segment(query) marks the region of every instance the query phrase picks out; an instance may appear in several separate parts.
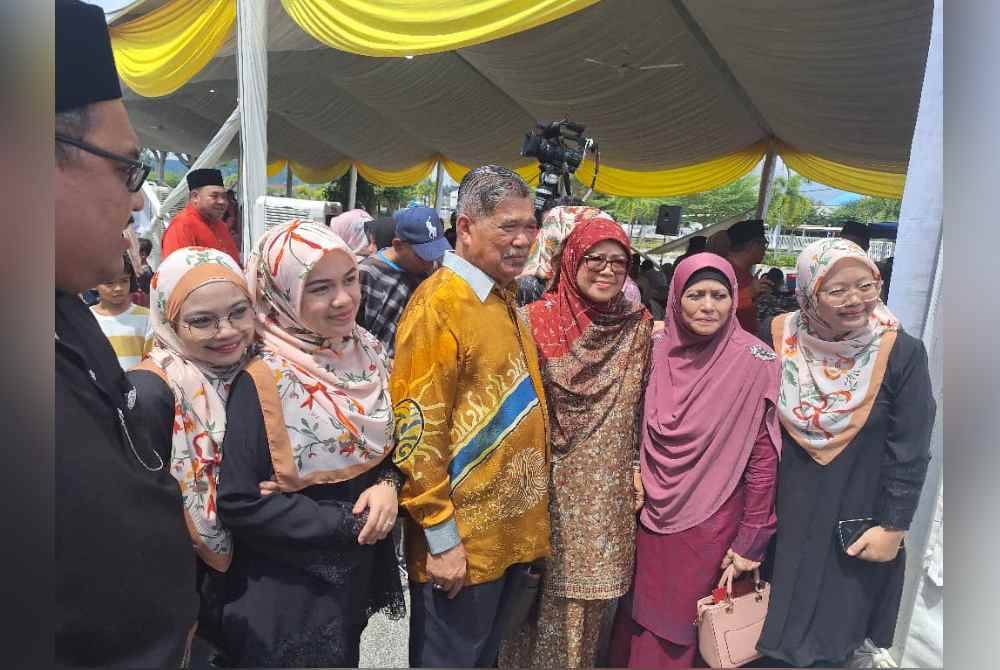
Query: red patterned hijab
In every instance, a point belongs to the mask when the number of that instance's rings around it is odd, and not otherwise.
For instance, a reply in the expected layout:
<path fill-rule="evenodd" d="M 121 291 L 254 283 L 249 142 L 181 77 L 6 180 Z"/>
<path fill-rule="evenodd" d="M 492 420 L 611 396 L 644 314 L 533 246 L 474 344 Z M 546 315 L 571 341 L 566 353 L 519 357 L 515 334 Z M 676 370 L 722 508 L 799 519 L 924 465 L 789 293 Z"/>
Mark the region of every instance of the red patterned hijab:
<path fill-rule="evenodd" d="M 615 346 L 615 338 L 640 315 L 651 318 L 642 305 L 627 301 L 621 293 L 608 303 L 594 303 L 582 294 L 576 282 L 577 273 L 585 255 L 595 245 L 606 240 L 618 242 L 628 257 L 632 253 L 628 238 L 620 226 L 604 212 L 595 209 L 575 226 L 565 241 L 552 289 L 543 294 L 542 298 L 528 306 L 528 313 L 536 343 L 542 359 L 561 357 L 569 352 L 574 343 L 597 320 L 605 330 L 609 348 Z"/>
<path fill-rule="evenodd" d="M 627 300 L 621 292 L 607 304 L 594 303 L 582 294 L 575 280 L 584 255 L 595 245 L 606 240 L 618 242 L 626 253 L 631 252 L 628 239 L 620 226 L 600 210 L 593 210 L 593 214 L 578 223 L 566 240 L 552 289 L 544 294 L 541 299 L 524 308 L 539 352 L 539 360 L 550 409 L 552 450 L 557 458 L 594 433 L 616 412 L 621 412 L 620 399 L 625 390 L 641 383 L 648 364 L 652 322 L 649 312 L 640 304 Z"/>

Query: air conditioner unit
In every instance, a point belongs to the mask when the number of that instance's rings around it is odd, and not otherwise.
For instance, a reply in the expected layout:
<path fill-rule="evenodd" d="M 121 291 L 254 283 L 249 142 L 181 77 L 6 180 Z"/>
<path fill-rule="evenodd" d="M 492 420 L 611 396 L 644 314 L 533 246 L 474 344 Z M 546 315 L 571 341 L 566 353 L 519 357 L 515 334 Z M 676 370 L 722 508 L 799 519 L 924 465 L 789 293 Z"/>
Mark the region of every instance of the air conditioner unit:
<path fill-rule="evenodd" d="M 343 212 L 343 208 L 340 202 L 320 201 L 272 196 L 262 196 L 265 215 L 265 225 L 266 229 L 296 220 L 311 220 L 325 225 L 328 216 L 337 216 Z"/>

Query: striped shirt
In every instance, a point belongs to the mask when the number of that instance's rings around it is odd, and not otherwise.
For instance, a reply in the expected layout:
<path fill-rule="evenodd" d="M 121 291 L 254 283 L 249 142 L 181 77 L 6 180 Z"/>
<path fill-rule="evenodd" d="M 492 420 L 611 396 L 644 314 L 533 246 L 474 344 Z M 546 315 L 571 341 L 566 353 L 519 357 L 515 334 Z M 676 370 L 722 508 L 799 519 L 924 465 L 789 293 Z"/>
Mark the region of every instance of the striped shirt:
<path fill-rule="evenodd" d="M 358 311 L 356 322 L 382 343 L 390 359 L 395 356 L 395 334 L 401 316 L 413 292 L 420 283 L 421 278 L 406 271 L 397 265 L 393 264 L 379 252 L 364 259 L 359 265 L 359 276 L 361 287 L 361 305 Z"/>
<path fill-rule="evenodd" d="M 115 316 L 106 316 L 98 313 L 96 306 L 92 306 L 91 310 L 104 333 L 108 338 L 123 370 L 127 371 L 139 364 L 144 356 L 151 348 L 153 339 L 148 308 L 133 304 L 124 312 Z"/>

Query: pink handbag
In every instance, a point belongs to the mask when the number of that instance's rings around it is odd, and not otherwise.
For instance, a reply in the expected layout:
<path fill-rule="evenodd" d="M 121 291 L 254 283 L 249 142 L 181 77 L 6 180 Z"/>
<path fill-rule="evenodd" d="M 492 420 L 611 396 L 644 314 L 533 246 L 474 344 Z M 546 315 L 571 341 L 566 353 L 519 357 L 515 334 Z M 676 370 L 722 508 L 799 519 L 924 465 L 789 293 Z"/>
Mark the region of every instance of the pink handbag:
<path fill-rule="evenodd" d="M 769 601 L 770 585 L 760 579 L 759 570 L 755 569 L 753 590 L 742 595 L 733 596 L 733 585 L 734 567 L 729 565 L 720 580 L 720 589 L 724 586 L 724 599 L 717 603 L 715 594 L 697 600 L 697 619 L 699 650 L 704 661 L 712 668 L 732 668 L 742 666 L 761 657 L 756 648 L 763 628 Z"/>

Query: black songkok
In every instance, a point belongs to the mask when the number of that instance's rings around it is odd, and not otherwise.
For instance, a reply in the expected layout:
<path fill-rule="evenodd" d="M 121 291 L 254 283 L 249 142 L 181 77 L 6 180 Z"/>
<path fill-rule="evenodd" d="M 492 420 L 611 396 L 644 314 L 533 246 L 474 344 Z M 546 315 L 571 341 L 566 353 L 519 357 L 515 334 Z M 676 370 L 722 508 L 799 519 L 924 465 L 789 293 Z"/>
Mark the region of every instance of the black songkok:
<path fill-rule="evenodd" d="M 186 177 L 189 190 L 194 190 L 206 186 L 224 186 L 222 174 L 220 170 L 216 169 L 202 169 L 191 170 Z"/>
<path fill-rule="evenodd" d="M 121 98 L 121 90 L 104 13 L 100 7 L 75 0 L 55 0 L 55 112 L 58 113 L 83 107 L 93 103 Z"/>

